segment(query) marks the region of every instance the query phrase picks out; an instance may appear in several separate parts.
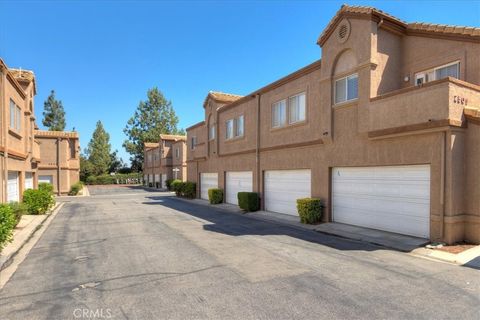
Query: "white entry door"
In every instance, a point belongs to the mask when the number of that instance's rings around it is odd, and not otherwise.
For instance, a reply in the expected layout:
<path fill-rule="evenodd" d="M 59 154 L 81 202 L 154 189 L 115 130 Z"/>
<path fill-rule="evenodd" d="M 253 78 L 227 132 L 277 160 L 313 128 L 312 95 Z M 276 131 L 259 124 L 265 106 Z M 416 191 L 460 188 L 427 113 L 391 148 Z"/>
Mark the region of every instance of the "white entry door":
<path fill-rule="evenodd" d="M 311 197 L 311 170 L 275 170 L 273 171 L 265 171 L 264 178 L 265 202 L 265 209 L 269 211 L 298 216 L 296 205 L 296 200 L 302 198 Z"/>
<path fill-rule="evenodd" d="M 356 167 L 332 168 L 332 183 L 333 221 L 338 222 L 403 234 L 426 238 L 430 237 L 430 165 L 410 165 L 408 166 Z"/>
<path fill-rule="evenodd" d="M 201 173 L 200 177 L 201 183 L 201 198 L 207 200 L 208 200 L 208 190 L 212 188 L 218 188 L 218 174 L 216 173 Z"/>
<path fill-rule="evenodd" d="M 26 172 L 25 175 L 25 190 L 29 189 L 33 189 L 34 185 L 33 180 L 33 173 L 29 172 Z"/>
<path fill-rule="evenodd" d="M 162 179 L 162 188 L 166 189 L 167 187 L 166 181 L 167 179 L 167 175 L 165 174 L 163 174 L 161 175 Z"/>
<path fill-rule="evenodd" d="M 8 173 L 7 195 L 7 202 L 11 202 L 12 201 L 18 202 L 20 197 L 19 184 L 19 177 L 18 172 L 10 171 Z"/>
<path fill-rule="evenodd" d="M 226 172 L 226 202 L 232 204 L 238 205 L 238 198 L 237 196 L 238 192 L 252 192 L 253 182 L 253 175 L 251 171 L 243 171 L 239 172 Z"/>

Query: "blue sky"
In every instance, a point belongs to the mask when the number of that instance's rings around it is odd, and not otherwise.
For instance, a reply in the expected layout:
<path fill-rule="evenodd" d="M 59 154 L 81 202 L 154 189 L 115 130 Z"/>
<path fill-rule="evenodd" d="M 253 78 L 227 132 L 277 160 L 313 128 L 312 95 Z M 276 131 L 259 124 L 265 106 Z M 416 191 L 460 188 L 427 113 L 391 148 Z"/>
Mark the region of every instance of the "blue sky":
<path fill-rule="evenodd" d="M 129 156 L 121 146 L 125 137 L 122 130 L 140 101 L 145 99 L 147 89 L 156 86 L 171 100 L 183 128 L 202 120 L 203 116 L 202 102 L 209 90 L 215 90 L 238 94 L 247 94 L 320 58 L 320 49 L 316 44 L 317 38 L 344 1 L 300 2 L 277 1 L 221 2 L 108 1 L 0 1 L 0 55 L 8 66 L 34 70 L 37 78 L 37 94 L 35 102 L 37 121 L 40 127 L 44 101 L 52 88 L 63 102 L 67 115 L 67 130 L 74 128 L 80 133 L 82 149 L 87 145 L 97 120 L 101 120 L 110 134 L 113 148 L 118 150 L 125 161 Z M 418 21 L 448 24 L 480 26 L 480 2 L 444 1 L 355 1 L 348 4 L 374 6 L 409 22 Z"/>

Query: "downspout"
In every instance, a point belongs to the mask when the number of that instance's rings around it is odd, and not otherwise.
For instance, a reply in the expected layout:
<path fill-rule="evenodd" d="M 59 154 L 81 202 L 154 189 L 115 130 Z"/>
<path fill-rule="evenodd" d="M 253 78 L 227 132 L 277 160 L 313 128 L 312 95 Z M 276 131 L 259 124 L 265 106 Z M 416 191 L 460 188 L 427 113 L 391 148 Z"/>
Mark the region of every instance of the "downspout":
<path fill-rule="evenodd" d="M 57 148 L 56 152 L 57 168 L 57 195 L 59 196 L 61 195 L 61 191 L 60 189 L 61 185 L 60 180 L 61 178 L 60 173 L 61 175 L 60 164 L 60 144 L 61 138 L 57 138 Z"/>
<path fill-rule="evenodd" d="M 256 160 L 255 167 L 256 165 L 257 186 L 257 192 L 261 194 L 261 181 L 260 172 L 261 174 L 260 165 L 260 155 L 259 151 L 260 145 L 260 113 L 261 95 L 257 93 L 257 117 L 256 121 L 257 126 L 256 131 Z M 263 204 L 263 201 L 260 202 Z M 263 205 L 260 206 L 263 208 Z"/>
<path fill-rule="evenodd" d="M 444 220 L 446 208 L 445 200 L 446 194 L 446 182 L 445 184 L 446 176 L 446 170 L 447 154 L 446 150 L 447 146 L 447 129 L 443 133 L 441 149 L 441 191 L 440 200 L 442 209 L 440 213 L 441 214 L 440 219 L 441 223 L 440 230 L 440 237 L 442 242 L 444 239 Z"/>

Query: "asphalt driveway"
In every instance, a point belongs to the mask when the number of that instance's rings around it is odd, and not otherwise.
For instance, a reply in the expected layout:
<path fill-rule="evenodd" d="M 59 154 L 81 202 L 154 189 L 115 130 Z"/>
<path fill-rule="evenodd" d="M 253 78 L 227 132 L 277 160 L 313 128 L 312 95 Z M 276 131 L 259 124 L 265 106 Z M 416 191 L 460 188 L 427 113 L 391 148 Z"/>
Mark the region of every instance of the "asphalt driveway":
<path fill-rule="evenodd" d="M 69 199 L 13 276 L 0 293 L 0 319 L 276 319 L 478 319 L 480 312 L 480 274 L 478 270 L 431 261 L 367 244 L 266 222 L 178 200 L 166 193 L 146 191 L 138 187 L 90 187 L 91 197 Z"/>

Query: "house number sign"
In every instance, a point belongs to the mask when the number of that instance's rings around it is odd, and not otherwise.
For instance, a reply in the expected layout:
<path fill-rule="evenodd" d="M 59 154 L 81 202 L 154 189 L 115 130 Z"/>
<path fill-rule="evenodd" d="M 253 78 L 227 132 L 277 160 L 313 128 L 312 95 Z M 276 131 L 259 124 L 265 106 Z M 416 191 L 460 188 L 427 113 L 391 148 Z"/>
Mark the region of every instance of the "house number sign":
<path fill-rule="evenodd" d="M 467 106 L 468 104 L 468 99 L 457 95 L 456 94 L 453 98 L 453 102 L 457 104 L 463 105 Z"/>

